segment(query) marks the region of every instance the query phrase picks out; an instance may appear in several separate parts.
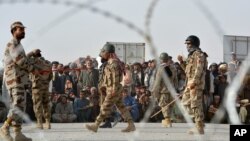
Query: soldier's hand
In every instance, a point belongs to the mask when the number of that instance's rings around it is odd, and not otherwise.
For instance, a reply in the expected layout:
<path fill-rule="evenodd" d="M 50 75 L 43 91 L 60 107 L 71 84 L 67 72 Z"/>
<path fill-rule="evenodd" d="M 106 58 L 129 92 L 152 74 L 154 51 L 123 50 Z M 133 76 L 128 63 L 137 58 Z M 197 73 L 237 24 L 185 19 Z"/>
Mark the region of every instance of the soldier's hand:
<path fill-rule="evenodd" d="M 183 57 L 180 55 L 179 54 L 177 58 L 179 62 L 183 62 Z"/>
<path fill-rule="evenodd" d="M 196 84 L 192 82 L 193 83 L 189 83 L 188 85 L 189 89 L 194 89 L 196 85 Z"/>

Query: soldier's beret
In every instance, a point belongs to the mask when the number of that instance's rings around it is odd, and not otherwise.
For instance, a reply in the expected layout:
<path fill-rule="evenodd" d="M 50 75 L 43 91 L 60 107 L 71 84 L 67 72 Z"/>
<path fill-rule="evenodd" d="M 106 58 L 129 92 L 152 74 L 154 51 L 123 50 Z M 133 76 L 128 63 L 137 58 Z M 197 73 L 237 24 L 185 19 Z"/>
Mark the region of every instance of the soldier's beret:
<path fill-rule="evenodd" d="M 12 22 L 10 29 L 11 27 L 11 30 L 15 28 L 16 27 L 20 27 L 25 28 L 25 26 L 21 23 L 23 22 L 17 21 L 13 23 Z"/>

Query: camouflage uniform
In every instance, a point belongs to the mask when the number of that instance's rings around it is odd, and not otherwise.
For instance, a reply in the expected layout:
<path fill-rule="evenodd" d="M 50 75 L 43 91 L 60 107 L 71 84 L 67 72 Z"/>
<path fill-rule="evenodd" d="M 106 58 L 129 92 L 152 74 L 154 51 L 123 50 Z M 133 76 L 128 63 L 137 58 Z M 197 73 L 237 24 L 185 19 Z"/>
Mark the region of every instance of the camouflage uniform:
<path fill-rule="evenodd" d="M 106 91 L 106 88 L 104 84 L 104 69 L 107 63 L 108 62 L 103 62 L 99 69 L 99 74 L 100 78 L 99 76 L 98 90 L 100 94 L 100 104 L 99 102 L 100 106 L 101 106 L 105 98 L 106 94 L 103 92 Z"/>
<path fill-rule="evenodd" d="M 166 67 L 168 67 L 171 72 L 171 76 L 169 76 L 169 79 L 172 85 L 176 84 L 178 82 L 174 82 L 177 81 L 177 75 L 176 70 L 173 65 L 166 66 L 168 65 L 166 63 L 162 63 L 160 67 L 159 67 L 157 71 L 155 80 L 153 90 L 154 97 L 155 95 L 159 102 L 159 105 L 162 109 L 162 113 L 165 119 L 162 122 L 163 126 L 165 127 L 169 127 L 173 126 L 171 124 L 170 116 L 171 117 L 172 106 L 164 107 L 169 103 L 173 100 L 173 99 L 171 95 L 169 90 L 168 90 L 167 86 L 164 81 L 164 77 L 163 76 L 165 72 L 166 74 Z"/>
<path fill-rule="evenodd" d="M 201 127 L 203 131 L 203 121 L 204 117 L 202 100 L 204 85 L 205 87 L 205 77 L 207 65 L 206 54 L 202 52 L 198 47 L 196 50 L 189 54 L 188 58 L 187 59 L 186 64 L 182 64 L 182 67 L 185 68 L 186 78 L 186 87 L 181 101 L 188 113 L 193 117 L 196 124 L 196 127 L 201 129 Z"/>
<path fill-rule="evenodd" d="M 41 70 L 37 73 L 31 73 L 32 89 L 33 108 L 37 119 L 37 127 L 42 129 L 43 127 L 42 122 L 43 124 L 42 119 L 43 115 L 46 122 L 46 128 L 50 129 L 51 110 L 50 103 L 50 98 L 48 89 L 49 87 L 49 83 L 52 78 L 52 75 L 51 70 L 52 66 L 50 62 L 46 60 L 45 61 L 43 57 L 34 57 L 33 60 L 36 65 L 37 65 L 44 70 Z"/>
<path fill-rule="evenodd" d="M 1 129 L 6 128 L 8 129 L 4 131 L 8 131 L 9 126 L 14 126 L 14 130 L 16 138 L 23 138 L 23 134 L 19 131 L 21 131 L 21 126 L 23 121 L 21 115 L 20 110 L 23 112 L 25 105 L 26 98 L 25 95 L 25 86 L 28 85 L 28 73 L 34 70 L 33 64 L 32 66 L 26 56 L 25 52 L 21 43 L 16 40 L 18 39 L 13 38 L 7 45 L 6 50 L 5 48 L 4 65 L 4 71 L 6 87 L 7 87 L 10 96 L 11 102 L 11 106 L 8 114 L 7 117 L 8 118 L 5 123 Z M 30 140 L 32 140 L 28 138 L 24 139 Z M 21 135 L 22 137 L 18 136 Z M 7 139 L 10 140 L 12 139 Z"/>
<path fill-rule="evenodd" d="M 100 113 L 96 119 L 95 124 L 91 125 L 86 125 L 87 128 L 92 131 L 97 132 L 97 130 L 102 121 L 106 118 L 111 116 L 112 108 L 114 104 L 115 104 L 122 114 L 124 120 L 129 122 L 129 126 L 133 126 L 133 129 L 131 130 L 127 128 L 124 130 L 123 131 L 125 132 L 134 131 L 135 129 L 134 125 L 131 124 L 133 124 L 133 120 L 129 112 L 126 108 L 122 100 L 122 85 L 119 83 L 122 81 L 122 77 L 123 75 L 121 72 L 121 71 L 118 60 L 113 59 L 109 59 L 104 69 L 104 74 L 103 74 L 101 82 L 103 83 L 102 86 L 106 88 L 106 95 L 104 100 L 101 106 Z"/>

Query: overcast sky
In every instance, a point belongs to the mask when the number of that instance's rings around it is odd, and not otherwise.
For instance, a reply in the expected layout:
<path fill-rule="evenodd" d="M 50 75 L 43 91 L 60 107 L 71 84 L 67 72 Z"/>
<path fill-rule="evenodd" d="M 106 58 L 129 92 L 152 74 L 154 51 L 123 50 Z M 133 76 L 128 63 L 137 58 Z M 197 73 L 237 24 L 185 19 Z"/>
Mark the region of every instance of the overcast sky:
<path fill-rule="evenodd" d="M 0 59 L 3 60 L 3 55 L 7 42 L 11 39 L 10 26 L 12 22 L 19 20 L 26 26 L 26 37 L 22 42 L 26 53 L 35 48 L 40 48 L 45 58 L 51 61 L 56 60 L 65 64 L 75 60 L 79 57 L 84 57 L 88 55 L 94 57 L 98 56 L 100 50 L 107 41 L 116 42 L 145 42 L 143 37 L 139 35 L 136 31 L 130 28 L 123 23 L 119 23 L 111 17 L 103 16 L 99 11 L 107 11 L 137 26 L 141 30 L 145 30 L 145 23 L 147 11 L 152 0 L 78 0 L 65 2 L 65 0 L 0 0 L 0 47 L 1 52 Z M 186 37 L 192 34 L 197 35 L 201 41 L 201 47 L 209 56 L 209 63 L 223 61 L 223 35 L 235 35 L 250 36 L 249 30 L 250 24 L 250 0 L 160 0 L 154 8 L 153 15 L 150 28 L 153 40 L 157 48 L 157 53 L 166 52 L 172 56 L 175 61 L 178 54 L 187 55 L 186 47 L 184 43 Z M 95 13 L 88 8 L 80 7 L 75 3 L 85 3 L 90 4 L 97 9 Z M 146 60 L 153 58 L 150 50 L 147 44 L 146 49 Z"/>

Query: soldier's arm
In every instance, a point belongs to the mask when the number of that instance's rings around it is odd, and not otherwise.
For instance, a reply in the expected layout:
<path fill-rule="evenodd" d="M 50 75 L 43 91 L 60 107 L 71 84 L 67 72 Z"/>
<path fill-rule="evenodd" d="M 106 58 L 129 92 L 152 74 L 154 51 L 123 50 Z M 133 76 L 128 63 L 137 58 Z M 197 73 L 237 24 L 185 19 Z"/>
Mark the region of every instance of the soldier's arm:
<path fill-rule="evenodd" d="M 23 51 L 24 50 L 19 50 L 18 48 L 14 48 L 16 47 L 12 44 L 8 44 L 8 48 L 9 48 L 10 55 L 12 58 L 13 62 L 19 66 L 19 67 L 24 69 L 30 72 L 34 70 L 34 67 L 30 64 L 28 59 Z"/>
<path fill-rule="evenodd" d="M 205 55 L 202 53 L 198 52 L 193 55 L 195 55 L 195 59 L 197 64 L 197 68 L 196 66 L 195 71 L 192 81 L 191 79 L 191 83 L 198 84 L 201 78 L 202 73 L 204 73 L 204 69 L 206 61 L 205 63 Z"/>
<path fill-rule="evenodd" d="M 176 90 L 177 90 L 178 86 L 178 80 L 177 73 L 177 69 L 173 66 L 171 66 L 171 70 L 173 74 L 172 77 L 173 81 L 173 85 Z"/>
<path fill-rule="evenodd" d="M 111 74 L 110 72 L 111 77 L 109 78 L 111 78 L 113 83 L 112 82 L 113 93 L 117 91 L 118 89 L 117 85 L 118 87 L 120 83 L 120 74 L 121 74 L 118 64 L 119 63 L 114 60 L 112 60 L 111 69 Z"/>
<path fill-rule="evenodd" d="M 181 69 L 182 68 L 185 72 L 186 66 L 186 61 L 182 61 L 184 62 L 180 62 Z"/>
<path fill-rule="evenodd" d="M 179 54 L 177 58 L 180 64 L 181 68 L 185 71 L 186 67 L 186 61 L 184 61 L 182 56 L 180 55 Z"/>
<path fill-rule="evenodd" d="M 160 97 L 160 84 L 162 80 L 163 76 L 162 75 L 162 71 L 163 71 L 161 67 L 158 69 L 157 70 L 154 83 L 153 86 L 152 92 L 155 97 L 158 98 Z"/>

